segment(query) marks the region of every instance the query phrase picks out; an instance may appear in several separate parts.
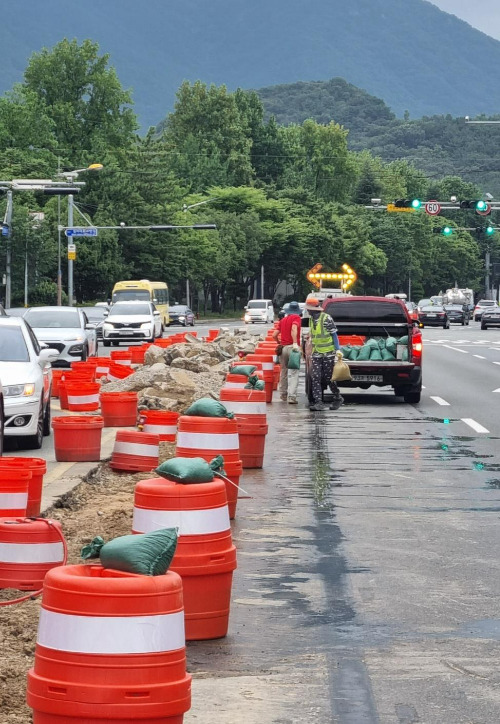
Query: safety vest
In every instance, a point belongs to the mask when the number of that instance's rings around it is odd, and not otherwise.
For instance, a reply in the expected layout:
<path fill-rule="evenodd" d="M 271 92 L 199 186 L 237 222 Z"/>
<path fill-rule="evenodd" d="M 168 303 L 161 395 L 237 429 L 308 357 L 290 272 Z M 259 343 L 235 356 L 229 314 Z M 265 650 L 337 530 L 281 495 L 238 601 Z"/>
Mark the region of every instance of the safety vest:
<path fill-rule="evenodd" d="M 312 352 L 315 353 L 327 354 L 335 351 L 335 348 L 331 333 L 326 330 L 325 331 L 324 322 L 327 316 L 323 311 L 319 316 L 316 324 L 312 318 L 310 318 L 310 328 L 312 347 Z"/>

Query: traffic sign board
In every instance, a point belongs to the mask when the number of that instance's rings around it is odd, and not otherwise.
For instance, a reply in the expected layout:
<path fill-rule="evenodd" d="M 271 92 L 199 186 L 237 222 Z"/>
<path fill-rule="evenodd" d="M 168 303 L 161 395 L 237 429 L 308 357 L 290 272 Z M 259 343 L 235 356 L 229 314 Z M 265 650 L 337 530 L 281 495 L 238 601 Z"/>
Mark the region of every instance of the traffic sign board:
<path fill-rule="evenodd" d="M 76 251 L 69 251 L 68 249 L 68 260 L 75 260 L 76 258 Z"/>
<path fill-rule="evenodd" d="M 409 207 L 398 207 L 393 204 L 387 204 L 386 208 L 387 212 L 398 212 L 411 213 L 415 213 L 416 209 Z"/>
<path fill-rule="evenodd" d="M 486 206 L 487 207 L 483 210 L 480 210 L 476 208 L 476 213 L 482 216 L 486 216 L 490 214 L 491 212 L 491 204 L 487 203 Z"/>
<path fill-rule="evenodd" d="M 434 200 L 431 200 L 425 203 L 425 212 L 429 215 L 434 216 L 439 214 L 441 210 L 441 206 L 438 201 Z"/>
<path fill-rule="evenodd" d="M 93 227 L 75 227 L 71 228 L 66 228 L 65 233 L 66 237 L 96 237 L 98 234 L 98 229 Z"/>
<path fill-rule="evenodd" d="M 315 274 L 320 271 L 323 267 L 321 263 L 317 263 L 308 271 L 306 275 L 309 282 L 319 289 L 321 287 L 321 283 L 318 278 L 316 280 Z"/>
<path fill-rule="evenodd" d="M 67 248 L 68 248 L 68 252 L 76 252 L 76 245 L 71 243 L 68 243 Z"/>

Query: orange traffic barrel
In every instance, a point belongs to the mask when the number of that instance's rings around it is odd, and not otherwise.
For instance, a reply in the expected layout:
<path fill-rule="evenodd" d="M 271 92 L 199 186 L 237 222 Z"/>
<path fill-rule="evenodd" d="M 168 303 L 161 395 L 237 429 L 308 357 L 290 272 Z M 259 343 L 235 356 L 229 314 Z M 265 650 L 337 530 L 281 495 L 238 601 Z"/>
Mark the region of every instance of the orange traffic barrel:
<path fill-rule="evenodd" d="M 266 410 L 266 395 L 264 391 L 242 389 L 229 389 L 221 388 L 220 399 L 228 411 L 234 414 L 237 421 L 240 449 L 240 456 L 243 468 L 262 468 L 265 448 L 265 441 L 268 430 Z"/>
<path fill-rule="evenodd" d="M 133 532 L 144 533 L 168 527 L 179 527 L 179 536 L 176 551 L 170 567 L 182 577 L 185 614 L 186 640 L 214 639 L 227 636 L 233 572 L 236 568 L 236 549 L 232 542 L 225 487 L 222 481 L 199 484 L 178 484 L 161 478 L 139 481 L 135 489 L 133 523 Z"/>
<path fill-rule="evenodd" d="M 111 362 L 108 371 L 107 376 L 107 380 L 111 382 L 120 380 L 134 374 L 135 370 L 128 366 L 114 362 Z"/>
<path fill-rule="evenodd" d="M 96 378 L 99 378 L 107 376 L 111 362 L 110 358 L 106 357 L 94 357 L 88 361 L 95 366 L 95 374 Z"/>
<path fill-rule="evenodd" d="M 137 431 L 117 431 L 113 452 L 110 463 L 110 467 L 115 470 L 120 470 L 133 472 L 138 471 L 151 471 L 157 467 L 159 463 L 159 439 L 157 435 L 149 434 Z"/>
<path fill-rule="evenodd" d="M 220 329 L 209 329 L 208 332 L 206 339 L 207 342 L 210 342 L 217 338 L 219 334 Z"/>
<path fill-rule="evenodd" d="M 131 359 L 132 363 L 137 364 L 143 364 L 146 350 L 142 345 L 140 346 L 134 346 L 129 348 L 129 352 L 131 353 Z"/>
<path fill-rule="evenodd" d="M 51 397 L 59 397 L 59 385 L 61 378 L 64 373 L 65 369 L 59 369 L 55 368 L 57 369 L 52 369 L 52 380 Z"/>
<path fill-rule="evenodd" d="M 80 383 L 88 381 L 86 375 L 81 373 L 78 371 L 65 369 L 60 379 L 58 387 L 60 403 L 61 409 L 69 410 L 66 384 L 74 382 Z"/>
<path fill-rule="evenodd" d="M 277 390 L 279 386 L 279 382 L 281 374 L 281 366 L 279 363 L 275 363 L 274 368 L 273 389 L 273 390 Z"/>
<path fill-rule="evenodd" d="M 54 430 L 54 445 L 57 462 L 94 461 L 100 461 L 101 435 L 104 424 L 103 418 L 99 416 L 75 416 L 54 417 L 52 421 L 52 426 Z"/>
<path fill-rule="evenodd" d="M 175 412 L 160 410 L 145 410 L 141 411 L 139 423 L 142 427 L 142 432 L 158 435 L 160 441 L 176 442 L 177 424 L 179 417 L 179 413 Z"/>
<path fill-rule="evenodd" d="M 47 519 L 13 518 L 0 518 L 0 589 L 11 588 L 24 591 L 39 590 L 42 586 L 44 578 L 48 570 L 63 564 L 65 555 L 62 530 L 59 522 Z"/>
<path fill-rule="evenodd" d="M 242 470 L 242 463 L 240 457 L 237 423 L 235 419 L 191 416 L 180 416 L 178 422 L 176 455 L 180 457 L 201 457 L 209 462 L 220 453 L 224 459 L 224 468 L 228 480 L 225 484 L 230 516 L 231 520 L 235 517 L 238 494 L 239 481 Z"/>
<path fill-rule="evenodd" d="M 76 412 L 83 412 L 94 411 L 99 408 L 99 398 L 100 384 L 95 382 L 75 381 L 71 382 L 65 382 L 65 386 L 68 402 L 68 410 Z"/>
<path fill-rule="evenodd" d="M 68 402 L 66 388 L 64 379 L 64 375 L 59 382 L 58 388 L 60 405 L 61 410 L 68 410 Z"/>
<path fill-rule="evenodd" d="M 43 482 L 43 477 L 47 470 L 47 461 L 41 458 L 29 457 L 12 457 L 4 456 L 0 458 L 0 469 L 7 468 L 30 470 L 32 474 L 28 484 L 28 495 L 26 511 L 26 516 L 38 516 L 40 513 Z"/>
<path fill-rule="evenodd" d="M 80 373 L 84 377 L 93 383 L 95 381 L 96 373 L 96 366 L 90 361 L 76 361 L 71 363 L 71 370 Z"/>
<path fill-rule="evenodd" d="M 10 467 L 0 469 L 0 517 L 10 517 L 25 516 L 27 507 L 28 498 L 29 482 L 32 476 L 31 470 Z"/>
<path fill-rule="evenodd" d="M 274 385 L 274 355 L 266 354 L 250 354 L 245 357 L 245 363 L 253 364 L 255 362 L 259 362 L 262 364 L 263 372 L 263 376 L 265 384 L 266 400 L 268 403 L 272 402 L 272 396 Z"/>
<path fill-rule="evenodd" d="M 247 375 L 232 374 L 234 373 L 228 372 L 226 376 L 223 387 L 229 389 L 243 389 L 247 385 L 249 381 Z M 254 374 L 260 379 L 264 380 L 263 371 L 257 370 Z M 244 361 L 239 364 L 241 365 L 245 365 L 247 361 Z"/>
<path fill-rule="evenodd" d="M 115 350 L 110 352 L 110 358 L 113 362 L 127 366 L 130 366 L 132 363 L 132 355 L 130 351 L 126 350 Z"/>
<path fill-rule="evenodd" d="M 101 413 L 104 420 L 104 427 L 123 427 L 134 426 L 137 421 L 138 392 L 108 392 L 101 389 L 100 398 Z"/>
<path fill-rule="evenodd" d="M 166 348 L 172 345 L 173 344 L 171 336 L 166 338 L 160 338 L 156 340 L 155 341 L 155 346 L 162 348 Z"/>
<path fill-rule="evenodd" d="M 172 571 L 160 576 L 139 575 L 103 568 L 99 565 L 73 565 L 54 568 L 47 573 L 44 582 L 35 654 L 34 667 L 28 672 L 27 703 L 33 710 L 33 724 L 100 724 L 105 721 L 120 724 L 182 724 L 184 714 L 190 707 L 191 676 L 186 671 L 184 616 L 181 577 Z"/>

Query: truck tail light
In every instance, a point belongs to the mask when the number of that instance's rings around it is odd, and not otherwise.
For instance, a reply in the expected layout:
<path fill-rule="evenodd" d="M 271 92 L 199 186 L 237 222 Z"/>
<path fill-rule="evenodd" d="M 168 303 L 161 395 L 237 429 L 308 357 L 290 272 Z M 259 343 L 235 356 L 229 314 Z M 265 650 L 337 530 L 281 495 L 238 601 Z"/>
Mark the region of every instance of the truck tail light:
<path fill-rule="evenodd" d="M 412 337 L 412 356 L 414 361 L 420 360 L 422 356 L 422 334 L 420 331 L 414 330 Z"/>

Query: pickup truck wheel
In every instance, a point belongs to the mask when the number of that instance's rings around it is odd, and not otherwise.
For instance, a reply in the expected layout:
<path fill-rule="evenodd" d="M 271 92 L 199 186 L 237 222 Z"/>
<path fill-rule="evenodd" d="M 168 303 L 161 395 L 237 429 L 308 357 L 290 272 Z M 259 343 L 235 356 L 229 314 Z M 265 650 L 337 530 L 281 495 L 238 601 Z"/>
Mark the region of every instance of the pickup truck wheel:
<path fill-rule="evenodd" d="M 420 402 L 421 398 L 421 390 L 414 392 L 408 392 L 404 394 L 404 401 L 407 403 L 412 404 L 416 404 Z"/>

